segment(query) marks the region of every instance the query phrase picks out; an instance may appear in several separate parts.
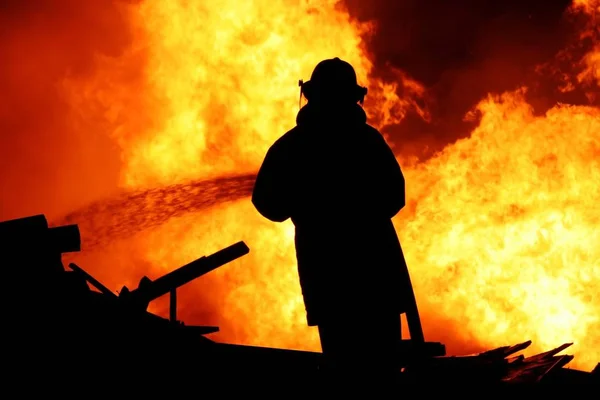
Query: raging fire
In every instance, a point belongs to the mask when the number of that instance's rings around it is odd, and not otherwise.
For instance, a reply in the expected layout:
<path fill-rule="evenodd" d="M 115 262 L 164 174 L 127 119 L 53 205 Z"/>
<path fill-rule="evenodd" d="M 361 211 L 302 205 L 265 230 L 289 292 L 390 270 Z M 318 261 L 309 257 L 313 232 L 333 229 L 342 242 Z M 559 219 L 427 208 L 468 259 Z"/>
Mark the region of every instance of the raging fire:
<path fill-rule="evenodd" d="M 480 124 L 467 139 L 455 143 L 429 162 L 406 169 L 411 211 L 397 220 L 397 227 L 404 244 L 421 306 L 450 317 L 456 324 L 455 335 L 489 346 L 518 342 L 523 338 L 531 339 L 540 351 L 567 341 L 576 343 L 577 364 L 582 367 L 593 367 L 600 356 L 600 342 L 596 334 L 600 329 L 600 253 L 598 249 L 600 213 L 596 200 L 600 195 L 600 136 L 600 110 L 590 107 L 556 106 L 541 117 L 534 116 L 531 107 L 524 101 L 523 90 L 485 99 L 476 108 L 482 115 Z"/>
<path fill-rule="evenodd" d="M 429 340 L 443 336 L 439 331 L 452 332 L 452 336 L 484 346 L 504 345 L 532 339 L 537 352 L 570 340 L 577 345 L 575 364 L 590 369 L 600 358 L 600 343 L 595 335 L 600 329 L 600 254 L 597 229 L 600 168 L 600 109 L 591 107 L 558 105 L 542 116 L 535 116 L 520 91 L 487 98 L 475 108 L 482 121 L 469 137 L 450 146 L 424 164 L 400 159 L 407 178 L 409 203 L 395 221 L 405 250 Z M 397 83 L 382 82 L 371 75 L 373 67 L 362 40 L 374 26 L 353 21 L 337 1 L 224 1 L 149 0 L 123 8 L 131 23 L 135 40 L 129 51 L 119 57 L 98 59 L 97 73 L 91 79 L 65 81 L 64 93 L 82 118 L 101 119 L 107 131 L 123 149 L 122 186 L 131 190 L 256 171 L 268 146 L 292 126 L 298 105 L 297 79 L 308 77 L 316 62 L 336 55 L 351 62 L 370 89 L 369 115 L 379 128 L 399 122 L 410 107 L 425 116 L 415 100 L 424 93 L 421 85 L 403 76 Z M 316 332 L 306 327 L 296 272 L 292 224 L 276 225 L 262 220 L 247 199 L 206 211 L 179 216 L 160 227 L 134 237 L 124 251 L 139 252 L 145 274 L 157 274 L 241 239 L 251 247 L 250 255 L 193 285 L 183 316 L 197 317 L 192 308 L 211 309 L 221 320 L 220 340 L 318 350 Z M 130 270 L 110 270 L 113 282 L 129 283 L 140 277 Z M 581 80 L 589 79 L 597 55 L 589 52 Z M 573 4 L 591 14 L 598 1 L 578 1 Z M 448 321 L 442 325 L 435 322 L 439 313 Z M 396 95 L 401 84 L 404 97 Z"/>

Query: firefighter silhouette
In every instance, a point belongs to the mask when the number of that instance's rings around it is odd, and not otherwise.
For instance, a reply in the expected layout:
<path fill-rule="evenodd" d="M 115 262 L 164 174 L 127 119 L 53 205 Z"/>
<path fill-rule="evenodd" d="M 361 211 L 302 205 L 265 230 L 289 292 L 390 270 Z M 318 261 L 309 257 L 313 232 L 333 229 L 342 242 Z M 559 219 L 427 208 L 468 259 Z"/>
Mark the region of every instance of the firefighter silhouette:
<path fill-rule="evenodd" d="M 393 369 L 395 351 L 400 339 L 400 314 L 403 310 L 405 292 L 402 281 L 407 272 L 397 235 L 391 219 L 405 206 L 405 181 L 399 164 L 380 132 L 368 124 L 362 104 L 368 90 L 358 85 L 355 70 L 350 64 L 338 58 L 323 60 L 316 66 L 309 81 L 300 83 L 301 93 L 308 102 L 297 114 L 296 126 L 281 137 L 268 150 L 258 174 L 251 200 L 259 213 L 270 221 L 283 222 L 290 218 L 295 226 L 295 242 L 299 277 L 309 325 L 318 327 L 323 354 L 335 370 L 364 372 L 366 366 L 379 374 Z"/>

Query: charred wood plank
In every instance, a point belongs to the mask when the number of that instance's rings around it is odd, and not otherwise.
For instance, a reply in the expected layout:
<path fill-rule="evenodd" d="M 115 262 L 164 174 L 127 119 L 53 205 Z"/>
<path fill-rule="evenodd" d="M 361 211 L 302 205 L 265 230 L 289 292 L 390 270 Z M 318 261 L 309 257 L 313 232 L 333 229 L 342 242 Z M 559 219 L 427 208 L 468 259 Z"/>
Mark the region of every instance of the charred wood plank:
<path fill-rule="evenodd" d="M 566 343 L 549 351 L 524 358 L 522 362 L 513 364 L 504 381 L 510 383 L 535 383 L 539 382 L 546 377 L 551 376 L 550 373 L 561 368 L 570 362 L 574 357 L 570 355 L 555 356 L 559 353 L 572 345 L 572 343 Z"/>
<path fill-rule="evenodd" d="M 208 256 L 204 256 L 192 262 L 162 276 L 153 281 L 146 277 L 143 277 L 138 288 L 134 290 L 130 291 L 125 287 L 121 290 L 119 297 L 147 307 L 148 303 L 188 283 L 197 278 L 245 255 L 249 253 L 249 247 L 242 241 L 239 242 Z"/>
<path fill-rule="evenodd" d="M 180 329 L 186 329 L 184 330 L 196 333 L 200 335 L 205 335 L 213 333 L 219 332 L 219 327 L 215 326 L 205 326 L 185 325 L 180 325 Z"/>
<path fill-rule="evenodd" d="M 538 383 L 553 370 L 561 368 L 570 362 L 574 357 L 570 355 L 562 355 L 564 356 L 535 358 L 533 361 L 526 358 L 523 362 L 510 369 L 503 381 L 507 383 Z"/>
<path fill-rule="evenodd" d="M 446 382 L 471 381 L 474 379 L 489 383 L 500 382 L 509 372 L 516 365 L 521 365 L 525 357 L 522 355 L 516 356 L 509 359 L 506 358 L 525 349 L 531 345 L 531 340 L 511 346 L 504 346 L 480 353 L 462 356 L 436 357 L 429 359 L 416 360 L 408 365 L 406 369 L 406 376 L 413 381 L 430 381 L 434 379 Z"/>
<path fill-rule="evenodd" d="M 574 356 L 570 355 L 561 355 L 563 356 L 553 357 L 553 358 L 555 362 L 541 374 L 537 381 L 539 382 L 541 381 L 548 376 L 549 376 L 552 371 L 563 368 L 565 366 L 569 363 L 574 359 Z"/>
<path fill-rule="evenodd" d="M 73 271 L 81 276 L 90 284 L 100 292 L 105 295 L 116 298 L 118 296 L 80 267 L 73 263 L 71 263 L 67 266 Z"/>
<path fill-rule="evenodd" d="M 478 354 L 478 356 L 492 358 L 505 358 L 528 348 L 532 343 L 530 340 L 528 341 L 511 346 L 504 346 L 494 349 Z"/>
<path fill-rule="evenodd" d="M 523 362 L 525 358 L 524 355 L 519 355 L 513 357 L 507 358 L 509 365 L 516 365 Z"/>
<path fill-rule="evenodd" d="M 171 322 L 177 322 L 177 289 L 172 289 L 169 293 L 170 298 L 169 299 L 169 318 Z"/>
<path fill-rule="evenodd" d="M 557 354 L 569 347 L 574 343 L 566 343 L 556 348 L 549 351 L 528 357 L 524 361 L 530 363 L 541 362 L 551 359 Z"/>

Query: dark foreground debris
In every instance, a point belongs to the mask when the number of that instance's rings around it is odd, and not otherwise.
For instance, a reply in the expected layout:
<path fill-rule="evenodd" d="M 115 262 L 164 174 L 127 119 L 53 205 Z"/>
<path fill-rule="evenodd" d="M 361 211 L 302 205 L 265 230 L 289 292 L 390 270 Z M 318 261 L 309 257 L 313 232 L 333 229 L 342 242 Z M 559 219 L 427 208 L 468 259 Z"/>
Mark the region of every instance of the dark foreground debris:
<path fill-rule="evenodd" d="M 8 310 L 5 314 L 5 342 L 9 350 L 4 358 L 15 380 L 32 379 L 40 381 L 58 377 L 56 382 L 87 381 L 95 385 L 123 381 L 148 385 L 173 378 L 179 382 L 202 382 L 207 386 L 223 378 L 258 376 L 265 380 L 276 376 L 294 377 L 305 384 L 318 382 L 321 377 L 321 353 L 217 343 L 205 336 L 218 330 L 217 326 L 189 326 L 176 319 L 177 288 L 217 268 L 246 255 L 250 251 L 242 241 L 210 255 L 205 256 L 154 280 L 144 277 L 137 288 L 130 290 L 124 287 L 118 295 L 91 276 L 81 267 L 71 263 L 66 271 L 62 263 L 62 253 L 80 251 L 80 237 L 77 225 L 50 228 L 43 214 L 0 223 L 0 245 L 5 292 L 10 294 Z M 600 364 L 591 373 L 566 368 L 573 355 L 559 355 L 572 344 L 568 343 L 547 352 L 528 357 L 517 354 L 531 345 L 530 341 L 468 356 L 446 356 L 444 344 L 404 340 L 398 355 L 400 383 L 441 383 L 446 382 L 470 384 L 583 384 L 600 383 Z M 171 299 L 170 319 L 163 318 L 146 311 L 150 302 L 167 293 Z"/>

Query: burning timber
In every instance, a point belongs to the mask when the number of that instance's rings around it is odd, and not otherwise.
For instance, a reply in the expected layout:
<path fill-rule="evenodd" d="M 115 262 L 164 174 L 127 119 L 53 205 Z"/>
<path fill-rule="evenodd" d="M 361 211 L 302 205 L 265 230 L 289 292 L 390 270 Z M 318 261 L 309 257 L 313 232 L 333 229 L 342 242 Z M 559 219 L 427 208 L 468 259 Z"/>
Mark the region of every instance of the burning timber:
<path fill-rule="evenodd" d="M 320 379 L 321 353 L 218 343 L 206 337 L 220 328 L 209 326 L 189 326 L 177 319 L 177 289 L 197 278 L 246 255 L 250 251 L 244 242 L 238 242 L 213 254 L 201 257 L 156 279 L 142 278 L 137 288 L 131 289 L 124 287 L 116 294 L 76 264 L 70 264 L 67 271 L 62 262 L 62 254 L 80 251 L 81 241 L 78 225 L 50 227 L 43 214 L 0 223 L 0 246 L 3 254 L 2 269 L 12 295 L 12 303 L 7 320 L 12 322 L 8 329 L 10 344 L 15 348 L 14 355 L 9 357 L 14 375 L 34 377 L 64 374 L 56 364 L 70 365 L 69 376 L 79 378 L 102 375 L 102 377 L 148 379 L 156 375 L 190 376 L 199 381 L 210 377 L 285 374 L 310 383 Z M 517 354 L 531 345 L 530 341 L 469 356 L 446 356 L 444 344 L 424 341 L 421 331 L 415 340 L 403 340 L 397 355 L 400 383 L 428 383 L 433 382 L 509 384 L 526 383 L 570 384 L 600 383 L 600 364 L 591 373 L 565 368 L 574 356 L 559 354 L 569 347 L 568 343 L 546 352 L 528 357 Z M 170 316 L 165 319 L 147 311 L 149 303 L 164 295 L 170 295 Z"/>

